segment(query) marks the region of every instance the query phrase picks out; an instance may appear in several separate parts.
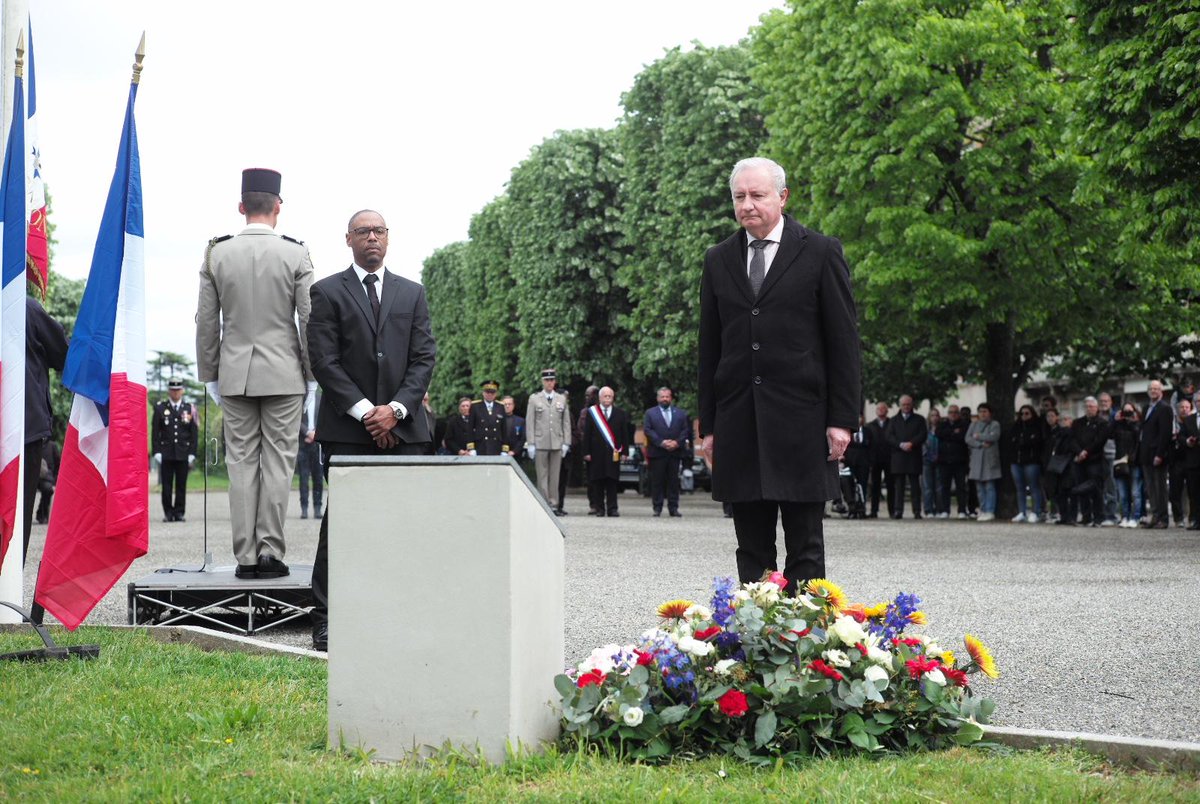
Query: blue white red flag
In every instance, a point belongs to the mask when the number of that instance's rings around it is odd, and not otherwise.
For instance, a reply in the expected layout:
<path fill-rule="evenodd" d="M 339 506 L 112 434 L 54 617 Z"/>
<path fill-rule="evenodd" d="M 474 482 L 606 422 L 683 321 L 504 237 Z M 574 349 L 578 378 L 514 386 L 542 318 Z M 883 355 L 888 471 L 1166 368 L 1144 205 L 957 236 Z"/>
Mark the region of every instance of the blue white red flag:
<path fill-rule="evenodd" d="M 19 73 L 15 79 L 13 110 L 0 181 L 0 563 L 16 532 L 21 539 L 18 518 L 21 514 L 20 466 L 24 435 L 26 231 L 27 225 L 24 129 L 25 120 L 23 80 Z"/>
<path fill-rule="evenodd" d="M 25 135 L 27 206 L 29 217 L 28 240 L 27 247 L 28 255 L 27 272 L 29 281 L 38 287 L 44 299 L 47 290 L 49 271 L 49 259 L 45 187 L 41 171 L 40 154 L 38 139 L 36 82 L 31 21 L 28 28 L 28 88 L 27 121 Z"/>
<path fill-rule="evenodd" d="M 99 230 L 90 272 L 71 340 L 63 376 L 64 385 L 75 394 L 57 482 L 57 488 L 34 598 L 69 629 L 76 628 L 137 558 L 145 554 L 148 544 L 147 390 L 146 385 L 143 214 L 139 156 L 134 113 L 137 85 L 132 83 L 130 89 L 117 163 Z"/>

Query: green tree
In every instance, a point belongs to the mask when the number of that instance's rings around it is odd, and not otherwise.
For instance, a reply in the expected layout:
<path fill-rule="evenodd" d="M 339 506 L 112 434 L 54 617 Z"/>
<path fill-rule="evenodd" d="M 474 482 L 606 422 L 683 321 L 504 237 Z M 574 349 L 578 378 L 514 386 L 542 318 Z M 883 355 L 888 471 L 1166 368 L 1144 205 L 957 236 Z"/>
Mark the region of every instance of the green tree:
<path fill-rule="evenodd" d="M 519 347 L 519 334 L 513 320 L 517 300 L 514 279 L 510 266 L 512 255 L 512 228 L 508 213 L 509 198 L 501 194 L 472 218 L 469 230 L 469 246 L 465 255 L 465 275 L 469 283 L 466 312 L 471 325 L 468 335 L 471 375 L 470 392 L 478 395 L 481 382 L 495 380 L 500 383 L 503 393 L 529 389 L 536 385 L 537 376 L 525 377 L 516 375 L 514 359 Z"/>
<path fill-rule="evenodd" d="M 438 249 L 424 261 L 422 275 L 430 311 L 432 332 L 437 346 L 437 354 L 429 392 L 431 404 L 440 416 L 450 411 L 458 397 L 467 391 L 470 380 L 469 345 L 469 325 L 464 302 L 467 294 L 464 261 L 468 246 L 467 242 L 457 242 Z"/>
<path fill-rule="evenodd" d="M 624 259 L 617 194 L 621 179 L 621 164 L 614 131 L 594 130 L 561 131 L 534 148 L 529 157 L 513 170 L 508 189 L 508 216 L 512 250 L 510 261 L 518 339 L 515 378 L 536 378 L 542 368 L 557 367 L 561 385 L 573 391 L 578 406 L 582 389 L 591 382 L 613 385 L 625 400 L 642 396 L 635 389 L 630 358 L 628 334 L 620 324 L 630 308 L 626 290 L 615 282 L 617 270 Z"/>
<path fill-rule="evenodd" d="M 749 80 L 750 54 L 747 46 L 708 48 L 695 43 L 691 50 L 673 49 L 638 73 L 631 88 L 622 97 L 624 113 L 617 130 L 624 161 L 624 177 L 619 198 L 622 230 L 630 253 L 618 270 L 618 281 L 627 289 L 632 307 L 621 323 L 630 333 L 634 374 L 654 386 L 665 383 L 685 394 L 695 391 L 700 276 L 705 250 L 735 232 L 728 186 L 729 171 L 738 159 L 756 154 L 767 137 L 756 93 Z"/>
<path fill-rule="evenodd" d="M 150 403 L 154 404 L 167 397 L 167 385 L 172 378 L 178 378 L 183 380 L 188 391 L 193 396 L 203 396 L 204 387 L 194 379 L 193 371 L 194 361 L 182 354 L 169 351 L 155 350 L 153 358 L 147 360 L 147 383 Z"/>
<path fill-rule="evenodd" d="M 893 397 L 917 387 L 935 399 L 953 390 L 955 376 L 984 380 L 1000 421 L 1010 421 L 1016 390 L 1047 357 L 1097 337 L 1096 326 L 1119 300 L 1112 290 L 1112 268 L 1101 238 L 1105 214 L 1079 205 L 1073 197 L 1081 162 L 1063 143 L 1075 87 L 1054 57 L 1066 35 L 1066 11 L 1061 1 L 971 3 L 960 0 L 878 0 L 863 4 L 836 0 L 792 0 L 790 10 L 771 13 L 754 35 L 755 78 L 766 94 L 771 151 L 789 169 L 797 193 L 791 204 L 823 231 L 843 239 L 854 276 L 866 359 L 864 371 L 878 396 Z M 893 376 L 896 387 L 879 387 L 874 378 L 888 375 L 882 362 L 903 342 L 938 348 L 945 361 L 913 367 L 920 377 Z M 947 329 L 956 335 L 959 348 L 945 348 Z"/>
<path fill-rule="evenodd" d="M 1132 209 L 1124 237 L 1130 247 L 1143 248 L 1152 240 L 1183 250 L 1193 265 L 1200 256 L 1200 34 L 1200 9 L 1193 0 L 1157 0 L 1153 2 L 1121 0 L 1074 0 L 1075 30 L 1089 68 L 1083 83 L 1077 123 L 1083 144 L 1105 176 L 1116 182 L 1121 201 Z"/>
<path fill-rule="evenodd" d="M 68 341 L 71 337 L 86 283 L 84 279 L 70 279 L 52 271 L 49 276 L 47 294 L 43 304 L 48 314 L 64 327 Z M 63 385 L 61 374 L 52 370 L 50 377 L 50 389 L 52 413 L 54 418 L 53 437 L 60 445 L 63 441 L 74 397 Z"/>

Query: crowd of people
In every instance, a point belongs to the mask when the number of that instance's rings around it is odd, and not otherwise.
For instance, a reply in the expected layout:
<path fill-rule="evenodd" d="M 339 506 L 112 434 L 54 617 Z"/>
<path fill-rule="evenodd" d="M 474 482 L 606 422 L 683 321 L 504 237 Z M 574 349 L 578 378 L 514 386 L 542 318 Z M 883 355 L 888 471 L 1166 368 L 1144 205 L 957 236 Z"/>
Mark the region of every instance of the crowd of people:
<path fill-rule="evenodd" d="M 1015 523 L 1162 528 L 1174 525 L 1200 531 L 1200 419 L 1194 382 L 1186 378 L 1168 397 L 1160 380 L 1149 382 L 1149 402 L 1141 407 L 1128 399 L 1118 406 L 1107 392 L 1083 399 L 1083 415 L 1072 417 L 1059 410 L 1055 397 L 1043 396 L 1039 411 L 1024 403 L 1008 427 L 995 420 L 991 406 L 985 402 L 972 409 L 951 403 L 943 416 L 936 406 L 924 416 L 914 412 L 912 397 L 902 396 L 896 416 L 885 401 L 877 404 L 874 420 L 861 421 L 846 452 L 842 509 L 852 518 L 878 518 L 881 498 L 891 519 L 903 519 L 905 491 L 910 492 L 912 517 L 951 518 L 952 502 L 958 519 L 995 520 L 999 485 L 1007 470 L 1016 493 Z"/>

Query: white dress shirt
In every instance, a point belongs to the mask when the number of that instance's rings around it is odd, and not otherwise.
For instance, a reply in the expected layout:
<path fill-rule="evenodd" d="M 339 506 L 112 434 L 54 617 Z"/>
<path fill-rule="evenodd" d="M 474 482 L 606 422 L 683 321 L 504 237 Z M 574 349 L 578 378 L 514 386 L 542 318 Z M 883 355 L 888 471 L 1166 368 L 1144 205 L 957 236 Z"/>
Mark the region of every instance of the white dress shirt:
<path fill-rule="evenodd" d="M 775 227 L 771 231 L 763 240 L 769 241 L 769 245 L 763 248 L 764 264 L 764 278 L 769 271 L 780 244 L 785 219 L 781 216 Z M 753 256 L 754 249 L 750 247 L 750 243 L 757 239 L 746 231 L 747 241 L 746 245 L 747 251 L 747 273 Z"/>

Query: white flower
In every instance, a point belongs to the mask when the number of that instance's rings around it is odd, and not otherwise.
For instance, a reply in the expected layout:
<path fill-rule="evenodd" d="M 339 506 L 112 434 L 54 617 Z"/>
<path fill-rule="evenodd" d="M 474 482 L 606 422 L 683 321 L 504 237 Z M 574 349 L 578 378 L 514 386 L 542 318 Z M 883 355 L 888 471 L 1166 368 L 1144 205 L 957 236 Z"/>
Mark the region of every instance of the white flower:
<path fill-rule="evenodd" d="M 851 646 L 863 640 L 867 635 L 865 629 L 852 616 L 840 616 L 829 629 L 842 643 Z"/>
<path fill-rule="evenodd" d="M 849 667 L 851 662 L 847 654 L 840 650 L 827 650 L 822 654 L 824 659 L 829 663 L 835 666 L 842 667 Z"/>
<path fill-rule="evenodd" d="M 940 686 L 945 686 L 946 682 L 946 678 L 939 668 L 925 673 L 923 677 L 927 680 Z"/>
<path fill-rule="evenodd" d="M 622 715 L 624 723 L 628 726 L 635 727 L 641 724 L 643 720 L 644 714 L 643 710 L 639 707 L 629 707 Z"/>
<path fill-rule="evenodd" d="M 711 610 L 704 606 L 699 604 L 694 604 L 685 610 L 684 615 L 684 620 L 691 620 L 695 619 L 706 620 L 711 620 L 712 616 Z"/>
<path fill-rule="evenodd" d="M 750 600 L 750 593 L 744 589 L 739 589 L 733 593 L 733 597 L 736 601 L 740 602 L 744 602 Z"/>
<path fill-rule="evenodd" d="M 807 608 L 814 611 L 822 609 L 821 607 L 813 602 L 810 595 L 806 593 L 795 598 L 796 600 Z"/>
<path fill-rule="evenodd" d="M 681 651 L 685 652 L 697 657 L 708 656 L 714 649 L 712 645 L 701 640 L 697 640 L 690 636 L 684 636 L 678 640 L 678 646 Z"/>
<path fill-rule="evenodd" d="M 606 674 L 613 672 L 615 667 L 614 656 L 622 651 L 622 647 L 614 643 L 602 646 L 593 650 L 587 659 L 579 665 L 580 672 L 587 672 L 594 669 Z"/>
<path fill-rule="evenodd" d="M 882 667 L 873 664 L 866 669 L 864 673 L 864 679 L 869 682 L 873 683 L 882 680 L 886 681 L 889 677 L 888 672 Z"/>
<path fill-rule="evenodd" d="M 728 675 L 732 667 L 737 664 L 737 661 L 733 659 L 724 659 L 718 661 L 714 666 L 714 672 L 719 675 Z"/>

